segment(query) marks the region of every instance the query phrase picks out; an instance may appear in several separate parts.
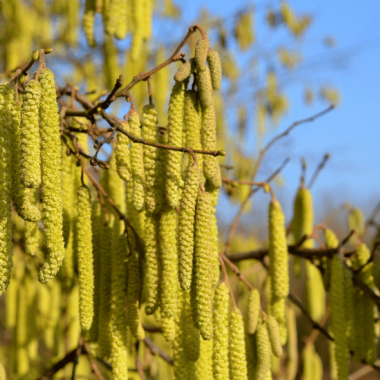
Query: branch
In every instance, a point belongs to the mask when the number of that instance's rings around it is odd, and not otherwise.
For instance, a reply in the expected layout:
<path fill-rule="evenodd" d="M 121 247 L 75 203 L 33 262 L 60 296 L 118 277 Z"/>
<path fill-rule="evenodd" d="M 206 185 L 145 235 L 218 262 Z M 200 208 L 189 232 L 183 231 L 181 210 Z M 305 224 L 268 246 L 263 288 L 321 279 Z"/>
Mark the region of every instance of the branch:
<path fill-rule="evenodd" d="M 144 342 L 146 346 L 151 352 L 154 356 L 156 354 L 158 355 L 164 360 L 172 366 L 174 365 L 174 363 L 173 359 L 164 352 L 158 347 L 147 337 L 145 337 L 144 340 Z"/>
<path fill-rule="evenodd" d="M 328 160 L 330 157 L 330 156 L 327 152 L 320 163 L 316 169 L 307 187 L 310 189 L 313 185 L 315 181 L 319 174 L 326 164 Z"/>
<path fill-rule="evenodd" d="M 40 376 L 37 380 L 49 380 L 53 379 L 54 374 L 64 367 L 69 363 L 73 362 L 75 360 L 77 353 L 77 348 L 75 348 L 59 361 L 55 364 L 52 367 L 52 368 L 47 371 L 44 375 Z"/>

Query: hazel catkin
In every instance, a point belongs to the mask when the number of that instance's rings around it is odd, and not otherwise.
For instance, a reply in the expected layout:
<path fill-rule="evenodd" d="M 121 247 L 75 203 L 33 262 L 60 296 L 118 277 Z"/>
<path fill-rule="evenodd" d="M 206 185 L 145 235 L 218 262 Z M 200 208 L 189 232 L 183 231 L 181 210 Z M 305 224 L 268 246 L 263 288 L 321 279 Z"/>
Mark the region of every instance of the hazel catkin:
<path fill-rule="evenodd" d="M 211 77 L 212 86 L 214 90 L 218 90 L 221 88 L 222 74 L 222 67 L 220 58 L 218 53 L 214 50 L 210 49 L 208 52 L 207 57 L 207 61 L 209 65 Z"/>
<path fill-rule="evenodd" d="M 195 54 L 194 58 L 198 71 L 204 71 L 206 68 L 206 61 L 209 48 L 210 45 L 208 36 L 204 34 L 197 42 L 195 48 Z"/>
<path fill-rule="evenodd" d="M 271 315 L 267 315 L 265 321 L 268 330 L 268 334 L 270 341 L 272 349 L 272 351 L 275 355 L 275 356 L 279 358 L 281 357 L 283 352 L 282 348 L 281 341 L 279 326 L 275 318 Z"/>
<path fill-rule="evenodd" d="M 140 212 L 144 209 L 145 187 L 145 173 L 144 169 L 143 146 L 139 143 L 135 143 L 131 141 L 131 161 L 133 184 L 133 203 L 136 211 Z M 141 138 L 140 124 L 138 115 L 136 111 L 132 109 L 129 117 L 130 131 L 134 136 Z"/>
<path fill-rule="evenodd" d="M 194 164 L 188 168 L 184 189 L 180 205 L 180 212 L 178 230 L 178 247 L 179 269 L 179 280 L 182 289 L 189 290 L 191 285 L 194 251 L 194 230 L 195 210 L 198 193 L 199 176 L 198 165 Z"/>
<path fill-rule="evenodd" d="M 42 221 L 44 225 L 44 233 L 46 246 L 48 250 L 48 255 L 46 260 L 39 272 L 39 281 L 43 283 L 47 282 L 56 275 L 61 265 L 64 258 L 63 226 L 63 211 L 61 183 L 61 152 L 60 129 L 54 77 L 53 73 L 48 69 L 42 69 L 39 79 L 42 87 L 41 101 L 40 106 L 40 126 L 42 146 L 41 147 L 42 171 L 42 209 L 43 207 Z"/>
<path fill-rule="evenodd" d="M 202 107 L 206 108 L 209 107 L 213 106 L 212 89 L 211 75 L 210 72 L 209 68 L 206 66 L 205 70 L 201 71 L 198 70 L 197 75 L 197 84 L 200 96 L 200 100 Z"/>
<path fill-rule="evenodd" d="M 182 82 L 190 77 L 191 73 L 195 71 L 196 67 L 195 61 L 194 58 L 191 58 L 183 64 L 178 70 L 175 75 L 174 78 L 177 82 Z"/>
<path fill-rule="evenodd" d="M 41 158 L 40 141 L 39 118 L 39 111 L 41 96 L 41 84 L 36 80 L 30 80 L 27 84 L 25 90 L 24 99 L 21 110 L 21 120 L 20 137 L 21 157 L 20 166 L 21 184 L 28 188 L 33 188 L 37 189 L 41 183 Z"/>
<path fill-rule="evenodd" d="M 176 82 L 173 87 L 170 97 L 168 115 L 168 145 L 176 146 L 178 147 L 182 146 L 183 116 L 185 84 L 180 82 Z M 179 188 L 182 184 L 181 175 L 181 152 L 170 150 L 168 150 L 166 154 L 166 176 L 165 189 L 167 202 L 172 207 L 178 206 L 179 200 L 178 192 Z"/>
<path fill-rule="evenodd" d="M 77 251 L 78 269 L 79 283 L 80 305 L 80 323 L 83 330 L 89 330 L 92 324 L 94 312 L 93 296 L 94 290 L 93 260 L 92 243 L 91 210 L 91 196 L 88 188 L 84 186 L 78 187 L 78 203 L 77 205 L 78 213 L 76 221 L 77 241 Z"/>
<path fill-rule="evenodd" d="M 97 0 L 86 0 L 85 6 L 85 10 L 83 15 L 82 22 L 83 29 L 89 46 L 91 47 L 95 47 L 96 46 L 96 42 L 94 36 L 94 31 L 95 11 L 96 13 L 95 6 L 95 1 Z"/>
<path fill-rule="evenodd" d="M 118 130 L 117 135 L 117 139 L 115 149 L 116 165 L 118 174 L 124 181 L 128 181 L 132 178 L 131 167 L 131 163 L 129 143 L 129 138 Z M 122 127 L 129 133 L 129 122 L 122 122 Z"/>
<path fill-rule="evenodd" d="M 239 310 L 237 309 L 231 312 L 229 328 L 230 332 L 229 347 L 230 374 L 232 380 L 247 380 L 247 369 L 246 352 L 244 334 L 244 326 L 242 316 Z"/>
<path fill-rule="evenodd" d="M 258 322 L 261 304 L 260 299 L 260 294 L 258 290 L 253 288 L 250 292 L 248 301 L 247 320 L 247 332 L 250 334 L 254 334 L 256 330 Z"/>
<path fill-rule="evenodd" d="M 271 360 L 271 344 L 269 338 L 268 330 L 266 324 L 262 322 L 259 322 L 255 335 L 256 339 L 257 357 L 256 380 L 263 380 L 265 379 L 270 368 Z"/>
<path fill-rule="evenodd" d="M 194 254 L 195 272 L 193 276 L 195 276 L 195 284 L 196 304 L 196 310 L 199 329 L 204 340 L 212 339 L 213 332 L 212 319 L 212 274 L 213 272 L 212 267 L 211 244 L 210 239 L 211 203 L 210 194 L 206 192 L 199 192 L 195 217 L 195 247 Z"/>
<path fill-rule="evenodd" d="M 228 340 L 229 336 L 228 331 L 228 321 L 229 299 L 229 292 L 228 288 L 224 282 L 223 282 L 217 286 L 214 297 L 213 320 L 214 331 L 213 334 L 213 375 L 215 380 L 229 380 L 229 364 L 228 357 L 229 353 Z"/>

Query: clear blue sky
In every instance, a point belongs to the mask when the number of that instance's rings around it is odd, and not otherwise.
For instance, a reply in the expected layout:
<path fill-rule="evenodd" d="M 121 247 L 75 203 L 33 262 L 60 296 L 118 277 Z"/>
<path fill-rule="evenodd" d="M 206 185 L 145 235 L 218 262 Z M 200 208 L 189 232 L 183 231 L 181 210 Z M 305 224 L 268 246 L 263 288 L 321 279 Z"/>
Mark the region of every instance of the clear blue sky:
<path fill-rule="evenodd" d="M 367 215 L 380 199 L 380 118 L 378 114 L 380 103 L 380 31 L 379 26 L 380 0 L 364 0 L 359 2 L 352 0 L 311 0 L 307 2 L 300 0 L 289 0 L 290 6 L 298 13 L 311 13 L 315 18 L 304 40 L 306 62 L 324 61 L 327 56 L 333 58 L 326 63 L 318 65 L 313 69 L 306 70 L 287 90 L 291 100 L 291 110 L 275 132 L 267 136 L 267 140 L 284 129 L 295 120 L 310 116 L 326 107 L 326 103 L 316 102 L 314 106 L 308 107 L 303 103 L 301 94 L 305 83 L 318 84 L 328 83 L 340 89 L 342 100 L 341 104 L 337 109 L 315 122 L 298 127 L 291 135 L 270 151 L 268 165 L 264 165 L 265 171 L 277 167 L 286 155 L 291 156 L 291 162 L 283 172 L 286 182 L 286 189 L 277 192 L 284 205 L 288 218 L 290 217 L 292 200 L 299 182 L 300 170 L 300 158 L 305 156 L 310 168 L 310 176 L 325 152 L 331 153 L 331 159 L 313 187 L 317 219 L 328 204 L 329 208 L 346 201 L 363 208 Z M 199 8 L 205 7 L 217 15 L 228 16 L 249 3 L 241 0 L 229 1 L 222 0 L 216 1 L 187 0 L 182 3 L 189 22 L 195 21 Z M 276 6 L 280 1 L 260 1 L 255 3 L 257 8 L 257 33 L 259 41 L 267 4 Z M 320 41 L 327 36 L 333 36 L 337 42 L 336 46 L 329 54 Z M 262 172 L 259 179 L 263 179 L 268 173 Z"/>

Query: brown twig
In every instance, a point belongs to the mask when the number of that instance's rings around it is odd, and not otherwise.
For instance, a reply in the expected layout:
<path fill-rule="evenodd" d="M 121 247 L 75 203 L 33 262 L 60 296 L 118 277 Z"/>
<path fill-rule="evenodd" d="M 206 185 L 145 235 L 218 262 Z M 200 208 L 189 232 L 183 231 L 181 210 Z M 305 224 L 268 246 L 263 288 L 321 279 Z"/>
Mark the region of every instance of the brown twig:
<path fill-rule="evenodd" d="M 147 337 L 145 337 L 144 340 L 144 342 L 146 346 L 150 351 L 153 355 L 158 355 L 164 360 L 172 366 L 174 365 L 173 359 L 164 352 L 158 347 Z"/>
<path fill-rule="evenodd" d="M 81 336 L 79 340 L 79 343 L 75 353 L 75 358 L 74 356 L 73 364 L 71 380 L 75 380 L 76 369 L 79 362 L 79 359 L 82 352 L 83 342 L 83 337 Z"/>
<path fill-rule="evenodd" d="M 314 343 L 318 336 L 321 331 L 318 329 L 313 329 L 312 333 L 310 335 L 305 341 L 305 346 L 309 345 Z M 330 307 L 327 307 L 325 313 L 319 323 L 320 325 L 324 327 L 325 324 L 330 315 L 331 310 Z"/>
<path fill-rule="evenodd" d="M 90 352 L 90 350 L 87 343 L 85 343 L 84 346 L 85 351 L 88 357 L 89 362 L 92 370 L 98 380 L 105 380 L 97 366 L 95 361 Z"/>
<path fill-rule="evenodd" d="M 325 154 L 322 160 L 318 166 L 317 167 L 307 187 L 310 189 L 313 185 L 314 184 L 316 179 L 321 171 L 323 169 L 327 162 L 330 157 L 329 153 Z"/>
<path fill-rule="evenodd" d="M 228 274 L 225 266 L 224 259 L 222 256 L 222 254 L 219 254 L 218 258 L 222 268 L 224 279 L 224 281 L 229 290 L 230 295 L 233 305 L 233 310 L 236 310 L 237 306 L 236 303 L 231 286 L 230 286 Z"/>
<path fill-rule="evenodd" d="M 142 366 L 139 355 L 139 350 L 140 344 L 139 340 L 137 340 L 135 345 L 136 351 L 136 367 L 139 374 L 142 380 L 146 380 L 146 379 Z"/>
<path fill-rule="evenodd" d="M 56 363 L 44 374 L 37 379 L 38 380 L 49 380 L 53 379 L 54 374 L 63 368 L 69 363 L 70 363 L 74 361 L 77 354 L 77 348 L 75 348 L 67 354 L 60 360 Z"/>

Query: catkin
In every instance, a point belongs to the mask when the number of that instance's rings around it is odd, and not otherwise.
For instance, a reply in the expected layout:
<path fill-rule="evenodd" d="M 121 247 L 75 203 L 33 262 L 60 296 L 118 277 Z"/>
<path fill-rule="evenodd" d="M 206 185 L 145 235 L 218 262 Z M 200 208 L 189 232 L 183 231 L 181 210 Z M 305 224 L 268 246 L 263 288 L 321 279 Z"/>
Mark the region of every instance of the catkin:
<path fill-rule="evenodd" d="M 284 223 L 284 216 L 280 204 L 277 200 L 270 203 L 269 212 L 269 249 L 270 267 L 271 291 L 274 297 L 278 298 L 287 297 L 289 292 L 288 254 L 285 228 Z"/>
<path fill-rule="evenodd" d="M 212 339 L 213 332 L 212 319 L 212 263 L 211 250 L 210 233 L 211 211 L 211 201 L 209 193 L 205 192 L 199 192 L 195 217 L 195 251 L 194 249 L 195 277 L 196 309 L 199 330 L 204 340 Z"/>
<path fill-rule="evenodd" d="M 160 279 L 160 299 L 161 313 L 168 318 L 172 317 L 176 314 L 177 306 L 177 286 L 178 282 L 177 251 L 177 233 L 176 210 L 165 205 L 161 210 L 159 224 L 159 249 L 161 272 L 159 277 Z"/>
<path fill-rule="evenodd" d="M 169 318 L 164 315 L 161 315 L 161 326 L 163 331 L 163 335 L 166 341 L 171 342 L 175 340 L 177 334 L 176 329 L 174 317 L 169 317 Z"/>
<path fill-rule="evenodd" d="M 91 213 L 91 198 L 89 190 L 87 187 L 82 186 L 78 188 L 78 202 L 77 206 L 78 214 L 76 222 L 77 237 L 77 250 L 78 270 L 79 282 L 80 304 L 80 323 L 83 330 L 89 330 L 92 324 L 94 309 L 93 299 L 94 287 L 92 240 Z"/>
<path fill-rule="evenodd" d="M 112 260 L 112 278 L 110 308 L 110 320 L 111 352 L 110 361 L 112 365 L 112 371 L 113 379 L 118 380 L 127 379 L 128 377 L 127 339 L 127 331 L 125 327 L 127 323 L 127 319 L 125 313 L 125 309 L 127 301 L 125 297 L 127 285 L 125 279 L 127 272 L 126 259 L 127 261 L 127 242 L 125 237 L 122 235 L 118 238 L 117 249 L 113 251 Z"/>
<path fill-rule="evenodd" d="M 142 211 L 144 207 L 145 189 L 145 174 L 144 169 L 143 146 L 139 143 L 135 143 L 131 141 L 131 162 L 133 182 L 133 203 L 135 208 L 138 212 Z M 129 119 L 130 129 L 131 134 L 137 137 L 141 138 L 141 134 L 139 118 L 137 112 L 132 108 Z"/>
<path fill-rule="evenodd" d="M 265 321 L 268 331 L 268 333 L 272 349 L 272 351 L 276 357 L 280 358 L 281 357 L 283 352 L 282 348 L 281 341 L 279 326 L 275 318 L 271 315 L 267 315 Z"/>
<path fill-rule="evenodd" d="M 298 345 L 297 332 L 296 317 L 294 309 L 289 306 L 286 310 L 287 328 L 288 332 L 287 349 L 286 377 L 287 380 L 294 380 L 296 377 L 298 366 Z"/>
<path fill-rule="evenodd" d="M 145 277 L 147 292 L 147 298 L 145 307 L 145 311 L 147 315 L 153 314 L 159 305 L 158 293 L 159 281 L 159 275 L 160 271 L 159 267 L 158 238 L 158 216 L 147 213 L 145 221 L 145 245 L 146 267 L 146 277 Z"/>
<path fill-rule="evenodd" d="M 56 275 L 63 261 L 65 252 L 62 231 L 63 218 L 62 213 L 61 164 L 61 156 L 60 129 L 54 77 L 53 73 L 48 69 L 43 69 L 39 77 L 42 89 L 40 108 L 40 127 L 42 144 L 41 148 L 42 170 L 42 204 L 43 210 L 42 221 L 44 225 L 45 244 L 48 250 L 48 255 L 46 261 L 39 272 L 39 281 L 43 283 L 47 282 Z"/>
<path fill-rule="evenodd" d="M 41 96 L 41 83 L 35 80 L 30 80 L 27 84 L 25 90 L 24 98 L 21 110 L 21 116 L 20 141 L 21 153 L 20 172 L 21 184 L 26 187 L 37 189 L 41 183 L 41 158 L 40 141 L 39 118 L 39 111 Z"/>
<path fill-rule="evenodd" d="M 13 250 L 12 235 L 11 208 L 11 168 L 8 163 L 11 155 L 11 131 L 8 129 L 11 124 L 11 115 L 7 104 L 13 101 L 11 90 L 8 86 L 1 85 L 0 88 L 0 189 L 0 220 L 1 218 L 0 228 L 0 294 L 4 293 L 9 284 L 13 262 L 12 257 Z"/>
<path fill-rule="evenodd" d="M 212 87 L 211 76 L 209 68 L 206 66 L 205 70 L 201 71 L 198 70 L 197 75 L 197 84 L 200 96 L 200 100 L 202 107 L 206 108 L 209 107 L 213 106 L 212 90 L 213 88 Z"/>
<path fill-rule="evenodd" d="M 260 294 L 258 290 L 253 288 L 250 292 L 248 301 L 247 320 L 247 332 L 250 334 L 254 334 L 256 330 L 258 322 L 261 304 L 260 301 Z"/>
<path fill-rule="evenodd" d="M 14 206 L 18 214 L 25 220 L 35 222 L 41 219 L 41 214 L 36 204 L 37 198 L 34 191 L 25 187 L 21 184 L 20 173 L 21 162 L 20 139 L 20 130 L 21 118 L 20 105 L 10 102 L 8 107 L 11 113 L 11 150 L 12 156 L 11 155 L 12 176 L 12 197 Z M 37 144 L 39 144 L 38 140 Z M 37 127 L 38 129 L 38 122 Z"/>
<path fill-rule="evenodd" d="M 182 147 L 183 116 L 184 103 L 185 85 L 184 83 L 176 82 L 173 87 L 170 97 L 168 115 L 168 144 L 173 146 Z M 171 150 L 167 150 L 167 156 L 165 173 L 166 177 L 165 188 L 167 202 L 172 207 L 176 207 L 179 202 L 179 198 L 178 194 L 179 188 L 182 184 L 181 177 L 181 152 Z"/>
<path fill-rule="evenodd" d="M 346 330 L 346 322 L 344 298 L 344 291 L 343 264 L 341 259 L 337 254 L 332 258 L 331 269 L 330 291 L 331 317 L 331 328 L 334 338 L 335 347 L 334 354 L 334 358 L 337 366 L 338 380 L 343 380 L 348 378 L 349 368 L 348 369 L 349 361 L 349 357 Z"/>
<path fill-rule="evenodd" d="M 265 323 L 259 322 L 255 335 L 256 336 L 257 358 L 256 380 L 264 380 L 270 368 L 271 360 L 271 345 L 270 341 L 267 327 Z"/>
<path fill-rule="evenodd" d="M 237 309 L 232 311 L 230 316 L 229 333 L 230 333 L 229 346 L 230 375 L 232 380 L 247 380 L 247 369 L 246 352 L 244 334 L 244 326 L 242 316 L 239 310 Z"/>
<path fill-rule="evenodd" d="M 131 46 L 130 53 L 133 61 L 137 60 L 140 54 L 142 49 L 143 39 L 144 32 L 143 31 L 145 26 L 144 23 L 144 14 L 143 5 L 144 7 L 143 1 L 133 1 L 132 12 L 133 12 L 134 28 L 134 33 Z"/>
<path fill-rule="evenodd" d="M 117 135 L 117 139 L 115 148 L 115 152 L 117 171 L 119 176 L 125 181 L 129 181 L 132 177 L 131 168 L 131 163 L 129 143 L 129 138 L 118 130 Z M 123 128 L 128 132 L 130 131 L 129 122 L 123 122 L 122 124 Z"/>
<path fill-rule="evenodd" d="M 190 77 L 191 73 L 193 73 L 195 71 L 196 67 L 195 60 L 194 58 L 191 58 L 179 68 L 174 77 L 174 79 L 178 82 L 182 82 Z"/>
<path fill-rule="evenodd" d="M 117 10 L 118 15 L 117 20 L 116 27 L 114 31 L 114 36 L 120 40 L 124 39 L 130 27 L 129 22 L 128 6 L 129 0 L 120 0 L 118 9 Z"/>
<path fill-rule="evenodd" d="M 178 230 L 178 247 L 179 269 L 179 280 L 182 289 L 189 290 L 191 285 L 194 251 L 194 226 L 196 202 L 198 194 L 199 174 L 198 165 L 194 164 L 188 168 L 184 189 L 180 205 L 180 212 Z"/>
<path fill-rule="evenodd" d="M 141 340 L 145 338 L 145 333 L 142 327 L 140 319 L 140 302 L 141 282 L 139 268 L 139 256 L 134 245 L 134 239 L 131 239 L 132 241 L 131 247 L 132 251 L 128 258 L 127 292 L 127 315 L 128 319 L 127 322 L 129 327 L 132 334 L 136 339 Z"/>
<path fill-rule="evenodd" d="M 211 77 L 212 86 L 214 90 L 218 90 L 221 88 L 222 76 L 222 67 L 220 58 L 218 53 L 214 50 L 210 49 L 208 52 L 207 57 L 207 61 L 209 65 Z"/>
<path fill-rule="evenodd" d="M 184 291 L 182 295 L 183 299 L 182 309 L 181 313 L 183 313 L 182 317 L 182 327 L 184 331 L 185 351 L 189 361 L 195 362 L 199 359 L 200 353 L 200 335 L 198 329 L 194 325 L 192 319 L 192 313 L 191 308 L 190 295 L 188 291 Z"/>
<path fill-rule="evenodd" d="M 97 0 L 86 0 L 85 6 L 85 10 L 83 15 L 82 22 L 83 29 L 89 46 L 91 47 L 95 47 L 96 46 L 96 42 L 94 36 L 94 31 L 95 11 L 96 13 L 95 6 L 95 1 Z"/>
<path fill-rule="evenodd" d="M 228 347 L 228 320 L 229 298 L 229 289 L 223 281 L 216 289 L 214 298 L 213 321 L 214 330 L 213 335 L 213 356 L 212 360 L 213 364 L 213 375 L 215 380 L 229 380 L 229 365 L 228 356 L 229 352 Z"/>
<path fill-rule="evenodd" d="M 160 162 L 158 162 L 158 154 L 159 152 L 157 148 L 149 145 L 143 145 L 144 160 L 145 180 L 146 185 L 145 190 L 145 203 L 146 211 L 150 213 L 157 213 L 160 209 L 162 205 L 163 193 L 163 189 L 162 176 L 160 172 Z M 143 115 L 141 123 L 142 125 L 142 139 L 152 142 L 157 142 L 158 138 L 157 115 L 157 111 L 153 105 L 145 105 L 143 111 Z"/>
<path fill-rule="evenodd" d="M 197 41 L 195 48 L 195 54 L 194 58 L 198 71 L 203 71 L 207 69 L 206 62 L 207 56 L 210 44 L 209 43 L 209 39 L 207 35 L 203 35 L 202 38 Z"/>

